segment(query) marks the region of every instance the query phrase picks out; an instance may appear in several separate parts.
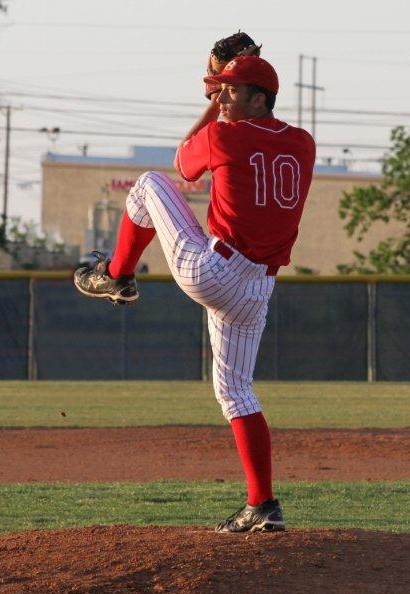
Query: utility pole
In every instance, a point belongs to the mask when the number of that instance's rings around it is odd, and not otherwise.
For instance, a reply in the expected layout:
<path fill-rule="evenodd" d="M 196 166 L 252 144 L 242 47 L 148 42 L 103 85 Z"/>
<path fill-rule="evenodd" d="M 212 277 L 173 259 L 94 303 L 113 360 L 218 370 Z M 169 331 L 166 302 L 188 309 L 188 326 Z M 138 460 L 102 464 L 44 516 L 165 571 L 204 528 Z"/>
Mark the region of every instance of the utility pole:
<path fill-rule="evenodd" d="M 11 106 L 5 106 L 6 116 L 6 126 L 5 149 L 4 170 L 3 193 L 3 211 L 2 216 L 3 222 L 3 226 L 4 232 L 6 228 L 8 209 L 8 201 L 9 179 L 9 171 L 10 149 L 11 116 Z"/>
<path fill-rule="evenodd" d="M 316 87 L 317 58 L 313 56 L 312 61 L 312 101 L 311 99 L 312 105 L 312 135 L 314 139 L 316 135 L 316 90 L 324 90 L 323 87 Z"/>
<path fill-rule="evenodd" d="M 10 147 L 11 117 L 11 105 L 5 106 L 6 120 L 5 152 L 4 165 L 3 190 L 3 203 L 2 222 L 0 226 L 3 241 L 5 241 L 6 235 L 7 214 L 8 208 L 9 173 Z M 0 11 L 7 15 L 8 5 L 8 0 L 0 0 Z M 0 112 L 2 108 L 0 104 Z"/>
<path fill-rule="evenodd" d="M 302 127 L 302 112 L 303 90 L 303 63 L 304 57 L 303 55 L 299 55 L 299 82 L 295 84 L 298 88 L 298 127 Z"/>
<path fill-rule="evenodd" d="M 303 127 L 303 89 L 312 89 L 311 108 L 311 119 L 312 128 L 311 132 L 314 139 L 316 135 L 316 91 L 325 91 L 324 87 L 317 86 L 316 82 L 317 74 L 317 58 L 303 55 L 299 55 L 299 81 L 294 85 L 299 88 L 298 95 L 298 126 Z M 303 64 L 304 60 L 312 60 L 311 84 L 304 83 L 303 78 Z"/>

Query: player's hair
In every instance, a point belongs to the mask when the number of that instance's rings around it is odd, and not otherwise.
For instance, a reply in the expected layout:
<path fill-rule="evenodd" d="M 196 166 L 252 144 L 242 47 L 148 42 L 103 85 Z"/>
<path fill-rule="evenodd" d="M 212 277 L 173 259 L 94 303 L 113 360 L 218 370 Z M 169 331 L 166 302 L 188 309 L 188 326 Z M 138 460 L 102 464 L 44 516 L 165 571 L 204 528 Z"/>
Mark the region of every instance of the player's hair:
<path fill-rule="evenodd" d="M 260 86 L 252 84 L 247 84 L 248 92 L 248 98 L 251 98 L 253 94 L 259 93 L 263 93 L 265 96 L 265 105 L 268 111 L 272 111 L 274 107 L 276 99 L 276 95 L 270 91 Z"/>

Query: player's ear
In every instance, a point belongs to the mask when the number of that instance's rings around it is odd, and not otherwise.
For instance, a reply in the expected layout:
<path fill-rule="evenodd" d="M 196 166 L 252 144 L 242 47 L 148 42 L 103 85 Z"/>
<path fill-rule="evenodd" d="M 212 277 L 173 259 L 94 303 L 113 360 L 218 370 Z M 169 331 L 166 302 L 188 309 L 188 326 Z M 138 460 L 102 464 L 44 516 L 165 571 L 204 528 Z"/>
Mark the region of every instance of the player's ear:
<path fill-rule="evenodd" d="M 253 107 L 258 111 L 264 109 L 266 106 L 266 98 L 264 93 L 262 92 L 255 92 L 252 96 Z"/>

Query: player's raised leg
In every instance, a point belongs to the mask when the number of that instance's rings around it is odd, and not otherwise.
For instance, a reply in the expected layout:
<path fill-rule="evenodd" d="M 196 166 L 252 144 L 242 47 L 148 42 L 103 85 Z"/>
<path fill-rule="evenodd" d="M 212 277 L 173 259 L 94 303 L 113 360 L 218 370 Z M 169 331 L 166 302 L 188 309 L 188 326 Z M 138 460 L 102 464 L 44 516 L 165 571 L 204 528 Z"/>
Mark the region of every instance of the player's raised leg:
<path fill-rule="evenodd" d="M 79 268 L 74 275 L 74 283 L 79 291 L 90 297 L 108 299 L 114 303 L 125 304 L 135 301 L 138 297 L 134 273 L 135 268 L 143 251 L 157 233 L 165 256 L 171 270 L 178 279 L 184 276 L 184 269 L 191 269 L 187 276 L 192 277 L 192 268 L 196 266 L 197 256 L 207 248 L 209 240 L 183 196 L 169 178 L 161 172 L 147 172 L 139 178 L 127 197 L 126 208 L 119 230 L 113 260 L 111 261 L 101 255 L 94 266 Z"/>

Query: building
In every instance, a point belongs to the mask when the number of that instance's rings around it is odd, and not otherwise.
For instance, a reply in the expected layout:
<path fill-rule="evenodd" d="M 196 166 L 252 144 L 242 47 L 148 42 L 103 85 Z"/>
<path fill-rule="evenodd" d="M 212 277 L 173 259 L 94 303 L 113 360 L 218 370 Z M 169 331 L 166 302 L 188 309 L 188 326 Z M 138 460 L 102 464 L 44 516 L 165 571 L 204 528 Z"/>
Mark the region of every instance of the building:
<path fill-rule="evenodd" d="M 105 251 L 112 249 L 118 223 L 124 207 L 127 192 L 141 173 L 149 169 L 160 169 L 173 178 L 185 195 L 201 224 L 205 225 L 210 183 L 210 176 L 206 173 L 198 182 L 190 183 L 182 180 L 172 167 L 176 147 L 155 147 L 135 146 L 128 158 L 77 156 L 47 153 L 42 162 L 43 188 L 42 211 L 42 226 L 45 231 L 58 232 L 68 244 L 80 246 L 80 252 L 84 253 L 94 249 Z M 346 166 L 319 166 L 315 168 L 314 177 L 301 226 L 299 239 L 295 247 L 291 264 L 282 270 L 281 274 L 294 274 L 300 268 L 307 268 L 321 274 L 337 274 L 337 264 L 352 262 L 352 254 L 355 249 L 366 252 L 382 239 L 395 234 L 399 223 L 377 224 L 360 244 L 348 238 L 338 214 L 338 205 L 344 191 L 351 191 L 354 187 L 380 183 L 380 177 L 373 174 L 351 173 Z M 158 241 L 154 239 L 144 254 L 144 261 L 148 266 L 150 273 L 169 273 Z"/>

